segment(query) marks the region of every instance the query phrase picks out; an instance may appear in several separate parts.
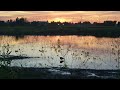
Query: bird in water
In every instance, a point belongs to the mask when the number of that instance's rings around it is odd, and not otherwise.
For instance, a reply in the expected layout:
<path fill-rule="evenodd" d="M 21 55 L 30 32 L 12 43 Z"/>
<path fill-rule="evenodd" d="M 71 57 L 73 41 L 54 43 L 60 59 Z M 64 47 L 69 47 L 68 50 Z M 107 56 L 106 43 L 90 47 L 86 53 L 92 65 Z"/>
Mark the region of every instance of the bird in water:
<path fill-rule="evenodd" d="M 63 63 L 64 62 L 64 58 L 62 57 L 59 58 L 61 59 L 60 63 Z"/>
<path fill-rule="evenodd" d="M 61 60 L 60 63 L 63 63 L 65 61 Z"/>
<path fill-rule="evenodd" d="M 61 57 L 60 57 L 61 60 L 65 58 Z"/>

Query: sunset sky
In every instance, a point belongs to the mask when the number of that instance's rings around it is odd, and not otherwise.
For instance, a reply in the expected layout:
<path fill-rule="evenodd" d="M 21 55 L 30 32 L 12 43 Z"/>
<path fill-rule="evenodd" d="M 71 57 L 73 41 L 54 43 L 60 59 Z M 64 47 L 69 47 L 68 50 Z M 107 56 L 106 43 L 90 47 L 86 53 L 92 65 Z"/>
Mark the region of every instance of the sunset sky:
<path fill-rule="evenodd" d="M 120 21 L 120 11 L 0 11 L 0 20 L 5 20 L 5 21 L 9 19 L 11 19 L 15 20 L 16 17 L 22 17 L 26 18 L 30 21 L 44 21 L 48 20 L 49 22 L 53 21 L 57 21 L 55 22 L 59 21 L 64 22 L 64 21 L 71 22 L 87 21 L 94 22 L 103 22 L 105 20 L 115 20 Z"/>

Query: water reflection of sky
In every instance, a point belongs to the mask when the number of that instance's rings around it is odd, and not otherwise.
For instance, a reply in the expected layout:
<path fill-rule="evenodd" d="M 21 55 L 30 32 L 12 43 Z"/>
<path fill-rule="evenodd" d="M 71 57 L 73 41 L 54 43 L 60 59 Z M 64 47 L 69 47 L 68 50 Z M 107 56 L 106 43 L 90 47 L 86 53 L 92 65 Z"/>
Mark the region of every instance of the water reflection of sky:
<path fill-rule="evenodd" d="M 18 55 L 23 54 L 32 57 L 38 57 L 40 58 L 35 58 L 20 60 L 15 60 L 11 62 L 13 62 L 12 65 L 20 66 L 22 64 L 23 66 L 34 67 L 38 67 L 43 66 L 41 67 L 48 66 L 54 66 L 56 67 L 61 65 L 62 66 L 66 65 L 71 68 L 87 68 L 106 69 L 116 69 L 116 67 L 118 63 L 113 59 L 115 59 L 119 56 L 113 55 L 113 52 L 117 52 L 120 48 L 118 47 L 120 44 L 120 38 L 98 38 L 91 36 L 27 36 L 21 37 L 16 39 L 15 37 L 11 36 L 0 36 L 0 44 L 1 46 L 8 43 L 10 44 L 12 52 L 11 54 L 14 55 Z M 60 57 L 62 57 L 65 59 L 65 63 L 60 63 Z M 118 46 L 112 52 L 113 45 L 114 45 Z M 21 50 L 17 53 L 15 53 L 15 50 L 17 50 L 19 49 Z"/>

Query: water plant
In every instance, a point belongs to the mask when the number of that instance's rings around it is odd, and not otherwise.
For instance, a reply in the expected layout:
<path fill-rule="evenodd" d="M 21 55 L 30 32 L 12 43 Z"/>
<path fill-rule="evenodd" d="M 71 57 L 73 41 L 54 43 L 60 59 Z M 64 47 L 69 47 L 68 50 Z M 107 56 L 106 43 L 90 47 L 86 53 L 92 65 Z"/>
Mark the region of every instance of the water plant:
<path fill-rule="evenodd" d="M 13 69 L 9 67 L 11 64 L 12 59 L 9 58 L 12 51 L 10 48 L 10 45 L 8 44 L 5 45 L 5 43 L 2 47 L 1 45 L 0 56 L 0 78 L 5 78 L 5 79 L 9 78 L 12 79 L 16 78 L 16 73 L 12 70 Z"/>
<path fill-rule="evenodd" d="M 120 41 L 116 39 L 112 42 L 113 44 L 112 43 L 111 48 L 112 52 L 111 52 L 114 57 L 116 57 L 114 59 L 117 63 L 116 67 L 119 69 L 120 69 Z"/>
<path fill-rule="evenodd" d="M 10 66 L 12 60 L 10 59 L 9 58 L 12 51 L 11 49 L 10 51 L 10 45 L 8 44 L 1 46 L 0 55 L 0 66 Z"/>

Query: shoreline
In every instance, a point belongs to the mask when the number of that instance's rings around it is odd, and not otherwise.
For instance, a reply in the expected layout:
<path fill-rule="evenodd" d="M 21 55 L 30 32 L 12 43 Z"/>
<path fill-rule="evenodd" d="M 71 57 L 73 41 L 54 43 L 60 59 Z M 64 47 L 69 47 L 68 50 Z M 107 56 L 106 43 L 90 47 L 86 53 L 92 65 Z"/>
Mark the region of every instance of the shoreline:
<path fill-rule="evenodd" d="M 71 35 L 85 36 L 89 36 L 102 37 L 110 37 L 115 38 L 120 37 L 120 27 L 68 27 L 58 28 L 60 27 L 54 28 L 48 28 L 44 27 L 46 28 L 27 26 L 18 26 L 12 27 L 8 26 L 10 27 L 0 27 L 0 35 L 6 35 L 17 36 L 32 35 L 38 35 L 49 36 L 47 35 L 51 36 L 62 35 L 60 36 Z"/>
<path fill-rule="evenodd" d="M 16 79 L 120 79 L 120 70 L 103 70 L 87 69 L 77 69 L 61 68 L 55 68 L 57 67 L 51 68 L 36 68 L 32 67 L 34 68 L 30 67 L 32 68 L 14 67 L 4 67 L 4 70 L 8 71 L 6 72 L 1 72 L 1 68 L 0 70 L 0 74 L 1 73 L 4 75 L 2 76 L 1 74 L 0 79 L 1 78 L 5 79 L 3 78 Z M 6 74 L 5 76 L 4 74 L 5 74 Z M 7 77 L 7 73 L 8 75 Z"/>

